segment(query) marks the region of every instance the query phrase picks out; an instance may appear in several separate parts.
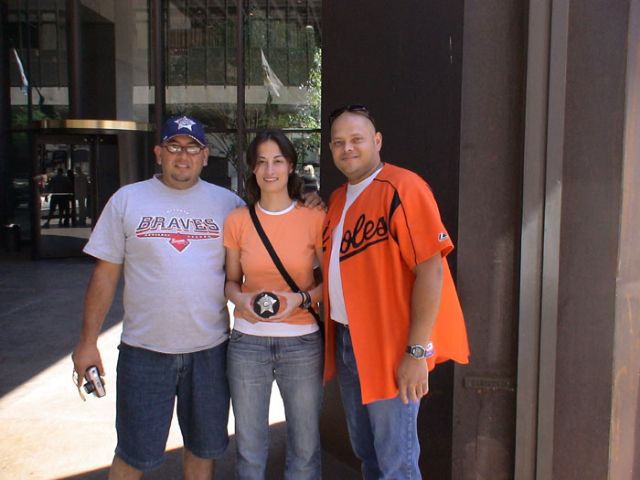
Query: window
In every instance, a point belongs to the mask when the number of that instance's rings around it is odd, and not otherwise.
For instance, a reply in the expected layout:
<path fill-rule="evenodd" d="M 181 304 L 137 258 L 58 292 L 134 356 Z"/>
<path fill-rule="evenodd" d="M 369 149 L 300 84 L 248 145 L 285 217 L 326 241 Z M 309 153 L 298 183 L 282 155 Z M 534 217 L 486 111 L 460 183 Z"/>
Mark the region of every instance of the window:
<path fill-rule="evenodd" d="M 224 163 L 229 177 L 221 181 L 220 162 L 216 162 L 216 173 L 209 178 L 206 170 L 203 174 L 206 178 L 242 190 L 242 151 L 252 133 L 259 129 L 273 127 L 286 129 L 299 150 L 300 160 L 319 168 L 321 35 L 320 0 L 199 0 L 171 0 L 166 7 L 166 84 L 167 114 L 192 114 L 204 122 L 213 147 L 213 155 Z M 243 62 L 244 84 L 239 86 L 238 62 Z M 240 50 L 237 44 L 237 32 L 240 27 L 242 31 L 244 49 Z M 241 87 L 244 92 L 244 103 L 238 105 L 238 91 Z M 238 5 L 243 6 L 240 23 L 237 14 Z"/>

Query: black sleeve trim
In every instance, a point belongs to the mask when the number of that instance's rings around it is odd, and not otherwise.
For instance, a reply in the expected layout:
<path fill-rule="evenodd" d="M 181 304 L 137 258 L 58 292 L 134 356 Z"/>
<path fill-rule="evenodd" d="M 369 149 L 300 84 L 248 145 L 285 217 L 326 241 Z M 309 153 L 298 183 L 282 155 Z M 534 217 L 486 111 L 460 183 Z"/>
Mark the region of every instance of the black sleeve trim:
<path fill-rule="evenodd" d="M 392 229 L 392 218 L 395 213 L 399 208 L 403 208 L 402 202 L 399 194 L 397 189 L 393 183 L 386 180 L 380 180 L 376 178 L 374 181 L 379 181 L 387 183 L 394 190 L 394 194 L 389 208 L 388 224 L 390 237 L 398 244 L 399 244 L 398 240 Z M 411 240 L 411 246 L 413 251 L 414 257 L 414 263 L 417 263 L 417 249 L 416 249 L 407 216 L 405 213 L 404 217 L 404 221 Z"/>

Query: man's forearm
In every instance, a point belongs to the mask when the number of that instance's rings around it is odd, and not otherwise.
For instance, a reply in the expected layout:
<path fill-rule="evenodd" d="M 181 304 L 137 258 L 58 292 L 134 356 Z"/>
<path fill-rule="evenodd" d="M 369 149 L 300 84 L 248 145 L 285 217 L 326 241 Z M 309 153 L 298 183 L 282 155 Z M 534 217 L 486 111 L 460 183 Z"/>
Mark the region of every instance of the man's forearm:
<path fill-rule="evenodd" d="M 103 323 L 113 301 L 122 268 L 122 265 L 115 264 L 99 260 L 92 274 L 85 296 L 83 320 L 80 338 L 80 342 L 90 342 L 95 343 L 99 335 Z"/>
<path fill-rule="evenodd" d="M 105 374 L 97 344 L 97 340 L 105 318 L 112 303 L 122 268 L 122 265 L 98 260 L 91 277 L 85 296 L 84 312 L 80 339 L 72 354 L 74 369 L 78 376 L 78 387 L 82 382 L 82 377 L 89 366 L 94 365 L 99 369 L 101 376 Z"/>
<path fill-rule="evenodd" d="M 442 261 L 439 253 L 416 266 L 414 270 L 416 276 L 411 299 L 411 322 L 408 339 L 408 346 L 417 344 L 425 346 L 430 339 L 437 315 L 439 307 L 442 284 Z M 417 401 L 429 392 L 427 363 L 423 360 L 414 358 L 404 354 L 396 372 L 396 378 L 400 399 L 406 404 L 411 401 Z"/>
<path fill-rule="evenodd" d="M 412 292 L 411 309 L 411 322 L 408 341 L 408 344 L 418 344 L 425 345 L 430 339 L 440 305 L 440 300 L 442 288 L 442 260 L 439 253 L 415 267 L 416 278 Z"/>

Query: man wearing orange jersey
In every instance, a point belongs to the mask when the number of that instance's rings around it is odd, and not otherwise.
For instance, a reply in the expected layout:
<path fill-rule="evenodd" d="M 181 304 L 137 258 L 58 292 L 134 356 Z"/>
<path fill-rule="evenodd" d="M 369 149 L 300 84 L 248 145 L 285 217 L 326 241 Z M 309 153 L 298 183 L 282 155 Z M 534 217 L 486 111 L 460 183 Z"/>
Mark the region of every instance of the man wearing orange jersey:
<path fill-rule="evenodd" d="M 381 161 L 382 138 L 368 109 L 360 105 L 349 105 L 331 113 L 331 151 L 335 165 L 349 180 L 332 194 L 325 222 L 323 244 L 325 252 L 323 270 L 327 274 L 324 284 L 326 341 L 325 348 L 325 382 L 337 373 L 352 446 L 361 463 L 364 479 L 421 478 L 418 465 L 419 451 L 417 420 L 420 399 L 429 392 L 428 371 L 437 363 L 451 359 L 465 364 L 468 358 L 468 347 L 463 317 L 445 257 L 454 247 L 441 221 L 437 205 L 428 185 L 415 173 Z"/>

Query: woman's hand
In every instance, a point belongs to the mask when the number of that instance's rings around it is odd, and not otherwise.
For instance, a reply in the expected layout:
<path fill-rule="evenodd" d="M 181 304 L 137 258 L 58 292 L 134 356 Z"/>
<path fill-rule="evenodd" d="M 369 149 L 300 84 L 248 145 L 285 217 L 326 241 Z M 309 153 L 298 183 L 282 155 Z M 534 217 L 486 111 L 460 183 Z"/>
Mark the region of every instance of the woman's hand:
<path fill-rule="evenodd" d="M 235 306 L 237 311 L 237 315 L 251 323 L 255 323 L 266 320 L 256 314 L 253 309 L 253 302 L 257 294 L 257 293 L 246 293 L 236 293 L 229 299 Z"/>
<path fill-rule="evenodd" d="M 298 293 L 287 291 L 282 291 L 280 292 L 274 292 L 278 297 L 280 301 L 280 308 L 277 314 L 262 320 L 266 322 L 281 322 L 291 315 L 294 311 L 298 309 L 302 303 L 302 297 L 300 293 Z"/>

